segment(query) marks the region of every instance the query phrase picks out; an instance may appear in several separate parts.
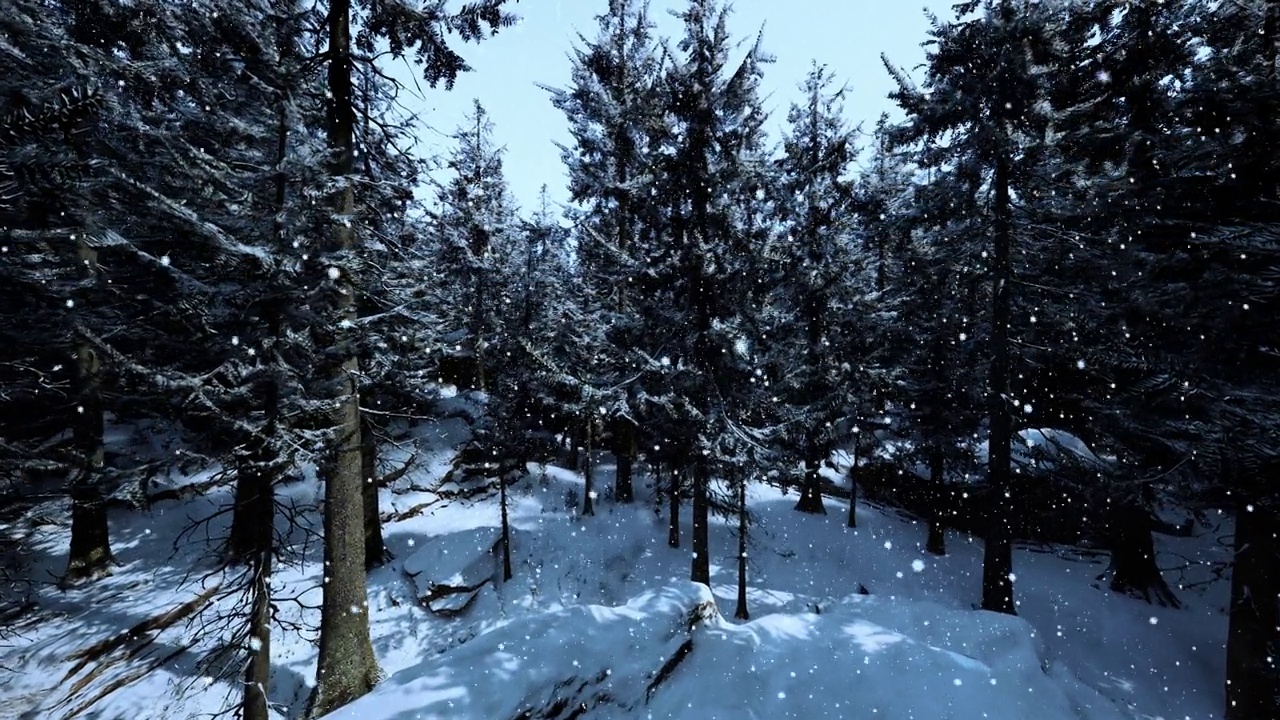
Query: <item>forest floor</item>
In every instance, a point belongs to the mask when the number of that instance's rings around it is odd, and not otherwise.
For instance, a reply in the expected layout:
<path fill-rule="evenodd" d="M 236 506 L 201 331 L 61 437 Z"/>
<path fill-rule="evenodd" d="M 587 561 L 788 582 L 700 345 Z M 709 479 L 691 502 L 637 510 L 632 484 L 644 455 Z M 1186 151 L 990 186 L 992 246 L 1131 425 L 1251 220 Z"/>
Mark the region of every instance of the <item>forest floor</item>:
<path fill-rule="evenodd" d="M 1223 706 L 1226 581 L 1205 582 L 1230 554 L 1220 541 L 1230 528 L 1202 528 L 1191 538 L 1157 537 L 1166 574 L 1185 606 L 1173 610 L 1109 592 L 1097 578 L 1106 569 L 1106 557 L 1068 548 L 1020 546 L 1014 557 L 1019 619 L 972 610 L 980 594 L 982 543 L 966 535 L 948 532 L 946 557 L 924 553 L 925 526 L 881 507 L 859 505 L 856 529 L 846 528 L 847 504 L 828 498 L 826 516 L 794 512 L 795 494 L 760 485 L 750 493 L 749 622 L 733 621 L 737 583 L 736 518 L 713 521 L 711 588 L 688 583 L 690 530 L 686 505 L 681 549 L 667 548 L 667 517 L 654 514 L 652 491 L 640 477 L 634 506 L 601 499 L 594 516 L 579 515 L 583 477 L 563 468 L 536 465 L 511 490 L 513 580 L 488 583 L 461 614 L 444 618 L 426 610 L 406 569 L 456 564 L 477 529 L 499 525 L 497 495 L 447 502 L 434 492 L 466 434 L 465 422 L 455 419 L 421 427 L 389 461 L 417 454 L 416 465 L 381 496 L 383 516 L 411 515 L 384 527 L 392 561 L 368 576 L 374 650 L 386 677 L 373 693 L 331 716 L 351 720 L 570 718 L 885 718 L 889 720 L 1070 720 L 1212 720 Z M 29 530 L 27 559 L 37 578 L 38 609 L 0 638 L 0 718 L 192 718 L 213 716 L 238 699 L 238 653 L 230 638 L 244 614 L 235 574 L 215 571 L 229 497 L 215 492 L 184 501 L 165 501 L 143 512 L 119 510 L 111 518 L 116 567 L 110 577 L 64 592 L 53 584 L 66 561 L 66 514 L 51 506 L 47 523 Z M 281 499 L 297 508 L 294 525 L 279 521 L 289 550 L 271 577 L 278 619 L 271 642 L 274 673 L 270 696 L 281 719 L 300 716 L 315 676 L 321 550 L 318 484 L 312 479 L 281 489 Z M 603 455 L 596 473 L 597 488 L 612 487 L 612 468 Z M 177 482 L 207 481 L 209 473 Z"/>

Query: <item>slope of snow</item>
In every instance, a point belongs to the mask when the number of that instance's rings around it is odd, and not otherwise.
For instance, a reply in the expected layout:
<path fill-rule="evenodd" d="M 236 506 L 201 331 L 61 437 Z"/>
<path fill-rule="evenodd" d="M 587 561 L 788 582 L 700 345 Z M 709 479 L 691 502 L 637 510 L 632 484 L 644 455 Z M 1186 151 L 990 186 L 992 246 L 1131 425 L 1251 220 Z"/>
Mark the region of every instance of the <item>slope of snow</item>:
<path fill-rule="evenodd" d="M 490 631 L 452 652 L 433 657 L 384 681 L 374 692 L 328 716 L 332 720 L 374 720 L 569 717 L 576 711 L 594 718 L 826 718 L 873 717 L 940 720 L 1030 718 L 1041 720 L 1124 720 L 1113 704 L 1060 669 L 1044 670 L 1032 629 L 1024 620 L 987 613 L 965 613 L 930 604 L 855 595 L 815 613 L 778 613 L 741 625 L 728 622 L 717 612 L 714 598 L 705 586 L 680 582 L 644 593 L 620 606 L 581 605 L 530 615 Z"/>
<path fill-rule="evenodd" d="M 736 590 L 735 523 L 716 520 L 711 528 L 712 580 L 709 590 L 689 584 L 688 507 L 682 508 L 682 548 L 666 547 L 666 516 L 658 517 L 642 477 L 632 507 L 600 502 L 594 518 L 576 513 L 583 478 L 567 469 L 537 466 L 511 490 L 514 580 L 484 587 L 459 617 L 441 618 L 424 610 L 407 571 L 448 572 L 442 551 L 468 547 L 500 522 L 495 498 L 449 503 L 431 492 L 467 434 L 460 419 L 416 429 L 412 443 L 384 455 L 393 466 L 416 452 L 418 465 L 380 498 L 383 514 L 405 517 L 384 528 L 395 561 L 369 575 L 371 629 L 378 661 L 388 677 L 371 696 L 337 717 L 417 718 L 448 710 L 451 717 L 514 718 L 512 701 L 552 710 L 557 698 L 613 696 L 585 717 L 794 717 L 977 718 L 1205 720 L 1218 717 L 1223 701 L 1226 582 L 1204 583 L 1231 555 L 1219 541 L 1230 529 L 1211 528 L 1196 538 L 1157 538 L 1167 576 L 1186 608 L 1154 607 L 1097 586 L 1107 558 L 1059 548 L 1021 548 L 1014 554 L 1019 620 L 972 611 L 980 592 L 982 543 L 950 532 L 947 557 L 924 554 L 925 528 L 876 507 L 859 506 L 857 529 L 845 528 L 846 505 L 827 499 L 828 516 L 795 513 L 795 496 L 770 487 L 753 487 L 749 578 L 752 621 L 741 625 L 697 608 L 710 600 L 731 610 Z M 106 658 L 119 663 L 75 669 L 74 653 L 195 597 L 214 583 L 234 584 L 236 577 L 211 572 L 228 516 L 217 514 L 230 498 L 217 494 L 157 504 L 147 512 L 113 511 L 111 521 L 118 566 L 111 578 L 65 592 L 40 584 L 41 612 L 0 643 L 0 718 L 61 718 L 121 680 L 130 682 L 93 702 L 79 717 L 196 717 L 220 711 L 241 692 L 225 642 L 243 615 L 238 594 L 222 596 L 191 620 L 137 640 Z M 280 622 L 272 637 L 274 677 L 270 693 L 277 718 L 297 718 L 314 681 L 321 553 L 315 507 L 322 494 L 313 479 L 280 490 L 305 525 L 289 536 L 291 558 L 272 577 Z M 53 578 L 66 566 L 66 526 L 34 527 L 28 555 L 38 578 Z M 688 653 L 646 700 L 647 684 L 687 641 Z M 598 488 L 613 482 L 607 455 L 596 466 Z M 702 619 L 691 634 L 681 621 L 692 613 Z M 181 534 L 193 520 L 208 521 L 194 533 Z M 157 668 L 131 680 L 131 674 L 154 662 Z"/>

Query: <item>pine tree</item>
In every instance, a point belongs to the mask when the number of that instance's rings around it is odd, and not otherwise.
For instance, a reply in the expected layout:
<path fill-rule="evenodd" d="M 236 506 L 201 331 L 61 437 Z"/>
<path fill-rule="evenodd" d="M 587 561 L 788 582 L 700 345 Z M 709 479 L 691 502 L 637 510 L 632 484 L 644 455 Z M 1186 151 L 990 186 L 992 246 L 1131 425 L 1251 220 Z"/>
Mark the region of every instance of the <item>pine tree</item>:
<path fill-rule="evenodd" d="M 1213 485 L 1235 505 L 1236 530 L 1227 654 L 1227 699 L 1224 717 L 1230 720 L 1274 715 L 1280 702 L 1280 676 L 1273 663 L 1279 636 L 1274 620 L 1280 591 L 1273 568 L 1280 551 L 1272 527 L 1278 514 L 1275 489 L 1266 479 L 1280 458 L 1280 387 L 1276 387 L 1276 326 L 1259 320 L 1277 309 L 1277 268 L 1280 264 L 1274 146 L 1280 135 L 1277 114 L 1280 2 L 1261 1 L 1208 8 L 1185 6 L 1198 59 L 1191 65 L 1183 91 L 1174 96 L 1174 122 L 1168 131 L 1180 141 L 1164 154 L 1163 143 L 1154 143 L 1152 160 L 1168 177 L 1160 185 L 1168 190 L 1142 209 L 1156 215 L 1131 244 L 1132 314 L 1128 320 L 1129 356 L 1139 358 L 1137 381 L 1125 387 L 1126 408 L 1159 448 L 1184 459 L 1202 476 L 1221 478 Z"/>
<path fill-rule="evenodd" d="M 1141 407 L 1127 408 L 1126 389 L 1116 390 L 1116 380 L 1140 367 L 1142 361 L 1130 351 L 1127 327 L 1134 318 L 1132 288 L 1142 277 L 1131 251 L 1170 203 L 1168 154 L 1180 139 L 1170 133 L 1178 95 L 1165 79 L 1183 76 L 1191 64 L 1191 44 L 1184 21 L 1187 9 L 1182 3 L 1138 4 L 1099 2 L 1071 8 L 1065 25 L 1062 79 L 1050 97 L 1057 111 L 1058 138 L 1051 159 L 1058 168 L 1050 174 L 1041 195 L 1055 195 L 1037 222 L 1055 242 L 1045 242 L 1037 260 L 1036 285 L 1050 290 L 1036 297 L 1038 314 L 1045 318 L 1026 338 L 1037 367 L 1027 374 L 1027 388 L 1017 393 L 1038 408 L 1034 415 L 1087 439 L 1092 446 L 1118 456 L 1118 468 L 1087 473 L 1079 493 L 1104 510 L 1091 529 L 1104 538 L 1112 552 L 1111 589 L 1167 604 L 1179 603 L 1157 568 L 1150 532 L 1157 527 L 1154 504 L 1169 496 L 1168 483 L 1155 484 L 1142 477 L 1158 460 Z"/>
<path fill-rule="evenodd" d="M 972 0 L 955 6 L 956 20 L 946 24 L 933 20 L 931 47 L 927 52 L 924 90 L 917 89 L 905 74 L 886 63 L 899 86 L 892 96 L 909 115 L 899 141 L 918 142 L 949 135 L 947 144 L 932 145 L 920 158 L 921 167 L 952 167 L 952 172 L 969 173 L 975 188 L 985 185 L 989 191 L 991 244 L 985 252 L 990 261 L 990 303 L 987 323 L 989 455 L 988 480 L 994 505 L 986 522 L 982 607 L 989 610 L 1014 614 L 1012 559 L 1012 490 L 1011 445 L 1015 408 L 1011 406 L 1009 392 L 1011 361 L 1010 328 L 1015 289 L 1012 262 L 1017 230 L 1014 225 L 1012 191 L 1019 178 L 1028 174 L 1036 156 L 1019 152 L 1019 140 L 1043 136 L 1043 82 L 1037 68 L 1053 55 L 1045 8 L 1034 3 Z"/>
<path fill-rule="evenodd" d="M 356 271 L 355 195 L 354 191 L 356 114 L 353 102 L 353 49 L 371 54 L 379 38 L 386 40 L 393 55 L 400 56 L 413 49 L 429 85 L 444 81 L 449 88 L 458 73 L 468 69 L 460 56 L 443 44 L 442 29 L 447 27 L 465 41 L 479 40 L 487 28 L 494 32 L 515 22 L 513 17 L 502 11 L 503 0 L 481 0 L 467 4 L 451 15 L 436 8 L 421 10 L 402 4 L 370 4 L 357 34 L 352 36 L 352 2 L 337 0 L 328 6 L 328 67 L 329 109 L 326 135 L 331 156 L 328 175 L 334 184 L 330 240 L 312 260 L 317 276 L 313 304 L 319 318 L 314 330 L 327 359 L 325 397 L 331 403 L 333 440 L 325 476 L 325 543 L 326 583 L 322 607 L 320 651 L 317 685 L 307 713 L 314 718 L 364 695 L 379 678 L 369 634 L 364 572 L 365 565 L 362 450 L 358 385 L 359 364 L 354 346 Z"/>
<path fill-rule="evenodd" d="M 666 329 L 659 338 L 668 349 L 665 396 L 656 399 L 668 412 L 668 435 L 693 441 L 681 448 L 680 464 L 689 469 L 693 499 L 693 560 L 691 576 L 695 582 L 709 583 L 709 517 L 712 474 L 741 452 L 745 408 L 735 390 L 751 388 L 755 370 L 750 296 L 755 291 L 761 252 L 747 209 L 762 189 L 764 113 L 759 104 L 758 85 L 764 56 L 757 39 L 737 66 L 729 62 L 728 10 L 712 0 L 693 0 L 679 15 L 686 34 L 678 45 L 679 55 L 666 75 L 668 109 L 678 133 L 662 166 L 664 194 L 671 199 L 669 245 L 654 253 L 652 274 L 666 290 L 659 298 L 665 311 L 651 326 Z"/>
<path fill-rule="evenodd" d="M 633 473 L 640 442 L 637 372 L 645 363 L 638 355 L 651 350 L 642 320 L 650 315 L 643 308 L 649 300 L 640 283 L 647 256 L 646 240 L 660 212 L 647 188 L 654 180 L 654 139 L 665 129 L 660 82 L 661 60 L 646 6 L 634 0 L 611 0 L 608 11 L 598 16 L 596 38 L 579 37 L 580 46 L 573 51 L 571 85 L 564 89 L 549 88 L 553 104 L 567 116 L 573 144 L 561 148 L 568 173 L 571 198 L 581 206 L 577 255 L 583 279 L 582 303 L 592 308 L 601 332 L 601 361 L 596 368 L 611 396 L 602 399 L 617 467 L 614 497 L 620 503 L 634 500 Z"/>
<path fill-rule="evenodd" d="M 787 348 L 787 357 L 776 362 L 787 369 L 777 390 L 791 407 L 798 434 L 794 441 L 805 469 L 797 511 L 825 514 L 819 470 L 841 434 L 846 407 L 842 391 L 858 382 L 844 344 L 858 311 L 858 256 L 862 249 L 854 245 L 854 194 L 849 172 L 857 153 L 852 132 L 841 116 L 844 89 L 831 92 L 832 76 L 815 62 L 802 86 L 804 104 L 793 104 L 788 115 L 789 130 L 784 134 L 776 184 L 778 221 L 784 237 L 776 245 L 781 267 L 772 288 L 777 309 L 773 339 L 775 349 Z"/>

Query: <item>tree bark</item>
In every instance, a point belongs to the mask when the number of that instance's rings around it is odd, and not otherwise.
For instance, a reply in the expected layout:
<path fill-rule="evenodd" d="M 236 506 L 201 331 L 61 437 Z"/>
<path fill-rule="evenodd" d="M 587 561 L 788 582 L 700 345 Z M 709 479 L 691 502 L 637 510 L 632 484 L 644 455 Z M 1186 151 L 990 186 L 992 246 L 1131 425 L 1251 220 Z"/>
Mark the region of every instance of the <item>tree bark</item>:
<path fill-rule="evenodd" d="M 256 473 L 249 477 L 237 477 L 236 506 L 230 537 L 230 547 L 234 559 L 241 552 L 250 553 L 252 593 L 248 633 L 250 641 L 249 660 L 245 670 L 245 689 L 242 700 L 242 720 L 270 720 L 271 638 L 272 603 L 270 582 L 274 547 L 274 486 L 279 472 L 270 442 L 277 432 L 280 406 L 280 387 L 276 376 L 278 362 L 277 345 L 281 336 L 281 311 L 276 299 L 271 297 L 264 313 L 271 338 L 262 359 L 270 372 L 263 387 L 265 420 L 262 437 L 257 447 L 259 453 Z M 276 172 L 274 179 L 276 220 L 273 227 L 274 238 L 278 248 L 286 247 L 287 240 L 284 216 L 289 180 L 285 163 L 288 157 L 289 115 L 289 92 L 282 88 L 278 97 L 276 149 Z M 277 59 L 281 70 L 292 64 L 295 28 L 281 15 L 276 23 Z"/>
<path fill-rule="evenodd" d="M 930 452 L 930 489 L 933 499 L 931 503 L 926 552 L 941 556 L 946 554 L 945 541 L 945 531 L 943 523 L 943 517 L 946 498 L 945 475 L 945 457 L 940 439 L 935 439 Z"/>
<path fill-rule="evenodd" d="M 381 675 L 374 654 L 369 630 L 364 541 L 360 411 L 357 384 L 358 362 L 349 336 L 357 318 L 352 281 L 346 272 L 338 271 L 334 299 L 338 322 L 330 349 L 340 358 L 329 380 L 329 394 L 335 405 L 332 421 L 336 431 L 335 444 L 324 469 L 325 490 L 324 525 L 324 576 L 317 682 L 306 716 L 316 718 L 343 706 L 369 692 Z M 354 191 L 348 180 L 353 170 L 354 146 L 354 115 L 351 73 L 350 0 L 330 0 L 328 17 L 329 43 L 329 146 L 334 155 L 330 176 L 343 184 L 335 199 L 333 230 L 334 249 L 340 256 L 354 250 L 355 238 L 349 223 L 354 213 Z"/>
<path fill-rule="evenodd" d="M 691 581 L 710 586 L 709 553 L 709 505 L 708 494 L 709 474 L 705 459 L 699 457 L 694 463 L 692 522 L 692 536 L 693 552 L 691 572 Z"/>
<path fill-rule="evenodd" d="M 270 720 L 268 695 L 271 675 L 270 648 L 271 600 L 270 579 L 272 567 L 272 527 L 268 524 L 258 526 L 258 543 L 261 549 L 251 557 L 251 569 L 252 595 L 249 630 L 249 658 L 244 677 L 246 685 L 243 700 L 243 720 Z"/>
<path fill-rule="evenodd" d="M 847 472 L 850 482 L 850 494 L 848 510 L 847 523 L 847 528 L 857 528 L 857 523 L 856 518 L 857 492 L 859 472 L 858 463 L 858 447 L 856 437 L 853 445 L 852 462 Z"/>
<path fill-rule="evenodd" d="M 1280 542 L 1277 538 L 1280 518 L 1274 509 L 1253 505 L 1241 500 L 1237 506 L 1227 648 L 1226 703 L 1224 720 L 1250 720 L 1280 717 L 1280 673 L 1275 660 L 1280 639 L 1280 580 Z"/>
<path fill-rule="evenodd" d="M 583 462 L 584 494 L 582 515 L 587 516 L 594 516 L 595 489 L 594 484 L 594 471 L 592 455 L 593 427 L 592 418 L 588 415 L 584 427 L 584 441 L 585 449 Z"/>
<path fill-rule="evenodd" d="M 1110 587 L 1112 591 L 1128 594 L 1164 606 L 1179 608 L 1181 604 L 1159 571 L 1153 537 L 1154 519 L 1146 508 L 1136 504 L 1124 504 L 1110 514 L 1108 533 L 1111 556 L 1109 571 L 1111 575 Z"/>
<path fill-rule="evenodd" d="M 1013 586 L 1011 511 L 1009 497 L 1011 491 L 1011 440 L 1012 426 L 1006 398 L 1009 379 L 1009 346 L 1008 335 L 1010 319 L 1011 264 L 1010 180 L 1009 161 L 1002 148 L 996 161 L 995 176 L 995 222 L 992 283 L 991 361 L 988 385 L 989 439 L 988 478 L 993 500 L 986 526 L 983 564 L 982 609 L 1016 615 Z"/>
<path fill-rule="evenodd" d="M 273 376 L 264 381 L 262 390 L 265 421 L 260 435 L 250 439 L 251 450 L 242 458 L 238 467 L 231 526 L 228 538 L 228 559 L 235 563 L 243 562 L 256 563 L 263 552 L 270 553 L 273 541 L 272 533 L 274 520 L 274 488 L 277 468 L 270 440 L 275 434 L 279 408 L 279 388 Z M 267 321 L 274 339 L 279 328 L 279 317 L 274 311 L 268 311 Z M 276 362 L 273 345 L 265 354 L 264 361 L 270 365 Z"/>
<path fill-rule="evenodd" d="M 362 489 L 365 565 L 366 571 L 382 566 L 391 558 L 386 548 L 382 531 L 379 501 L 377 440 L 372 423 L 366 414 L 361 414 L 361 456 L 363 484 Z"/>
<path fill-rule="evenodd" d="M 615 486 L 614 491 L 615 501 L 619 503 L 630 503 L 634 501 L 633 467 L 637 452 L 636 427 L 630 420 L 623 418 L 615 422 L 614 437 L 616 465 Z"/>
<path fill-rule="evenodd" d="M 513 575 L 511 556 L 511 537 L 509 517 L 508 485 L 511 477 L 515 475 L 514 469 L 509 469 L 499 475 L 501 533 L 503 572 L 503 582 L 511 581 Z"/>
<path fill-rule="evenodd" d="M 816 443 L 811 440 L 806 445 L 806 452 L 804 460 L 805 470 L 805 477 L 795 509 L 800 512 L 825 515 L 826 511 L 820 486 L 821 478 L 819 471 L 821 464 L 821 454 Z"/>
<path fill-rule="evenodd" d="M 680 474 L 678 468 L 672 466 L 670 473 L 668 499 L 669 503 L 668 542 L 670 548 L 680 548 L 680 528 L 679 524 L 680 510 Z"/>
<path fill-rule="evenodd" d="M 108 574 L 113 560 L 110 544 L 108 511 L 100 483 L 105 460 L 103 404 L 101 389 L 101 359 L 85 341 L 76 346 L 76 402 L 70 422 L 78 467 L 72 470 L 69 493 L 71 501 L 71 534 L 67 569 L 63 579 L 63 584 L 72 584 Z M 80 256 L 89 275 L 96 273 L 96 252 L 81 244 Z"/>
<path fill-rule="evenodd" d="M 749 520 L 747 506 L 747 484 L 744 477 L 738 484 L 739 495 L 738 500 L 739 521 L 738 532 L 738 581 L 737 604 L 735 612 L 735 618 L 744 621 L 749 619 L 749 612 L 747 602 L 747 562 L 748 530 Z"/>

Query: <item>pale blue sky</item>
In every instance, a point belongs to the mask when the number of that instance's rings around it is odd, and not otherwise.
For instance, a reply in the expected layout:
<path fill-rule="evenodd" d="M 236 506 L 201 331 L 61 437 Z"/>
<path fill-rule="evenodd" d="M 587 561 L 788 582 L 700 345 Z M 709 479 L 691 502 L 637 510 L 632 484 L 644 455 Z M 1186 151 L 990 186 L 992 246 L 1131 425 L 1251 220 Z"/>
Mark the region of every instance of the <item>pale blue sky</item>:
<path fill-rule="evenodd" d="M 595 38 L 595 16 L 607 9 L 607 0 L 521 0 L 511 6 L 523 19 L 522 24 L 482 43 L 457 47 L 475 70 L 460 77 L 452 91 L 411 86 L 405 105 L 420 113 L 428 127 L 419 138 L 426 148 L 447 148 L 447 136 L 459 124 L 477 97 L 491 114 L 498 143 L 506 148 L 505 171 L 514 195 L 524 209 L 534 208 L 540 186 L 546 182 L 553 202 L 567 202 L 563 169 L 555 142 L 569 142 L 564 115 L 554 108 L 539 83 L 561 87 L 569 82 L 569 53 L 578 33 Z M 922 62 L 928 23 L 923 8 L 928 7 L 946 20 L 954 0 L 737 0 L 729 21 L 734 38 L 749 40 L 764 25 L 763 48 L 777 60 L 766 68 L 762 87 L 771 113 L 769 131 L 775 142 L 790 103 L 799 100 L 798 86 L 814 59 L 829 66 L 839 81 L 849 85 L 845 114 L 851 123 L 862 121 L 869 131 L 882 110 L 897 114 L 887 95 L 893 85 L 880 60 L 881 51 L 906 70 Z M 651 0 L 650 11 L 660 34 L 676 41 L 680 36 L 679 21 L 666 11 L 684 7 L 684 0 Z M 407 81 L 411 72 L 402 64 L 392 72 Z"/>

